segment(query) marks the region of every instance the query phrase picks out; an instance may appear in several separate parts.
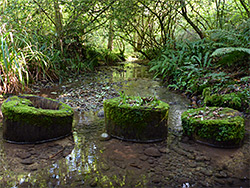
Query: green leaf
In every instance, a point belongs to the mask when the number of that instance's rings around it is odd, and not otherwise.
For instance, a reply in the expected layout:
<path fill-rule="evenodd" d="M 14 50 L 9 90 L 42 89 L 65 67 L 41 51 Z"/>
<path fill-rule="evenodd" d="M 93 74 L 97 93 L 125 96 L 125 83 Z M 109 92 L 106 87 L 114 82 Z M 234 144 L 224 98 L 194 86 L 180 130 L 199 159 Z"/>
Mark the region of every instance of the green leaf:
<path fill-rule="evenodd" d="M 241 52 L 246 53 L 250 55 L 250 49 L 246 48 L 238 47 L 229 47 L 225 48 L 220 48 L 215 50 L 211 55 L 211 57 L 218 56 L 216 57 L 221 56 L 232 53 L 233 52 Z"/>

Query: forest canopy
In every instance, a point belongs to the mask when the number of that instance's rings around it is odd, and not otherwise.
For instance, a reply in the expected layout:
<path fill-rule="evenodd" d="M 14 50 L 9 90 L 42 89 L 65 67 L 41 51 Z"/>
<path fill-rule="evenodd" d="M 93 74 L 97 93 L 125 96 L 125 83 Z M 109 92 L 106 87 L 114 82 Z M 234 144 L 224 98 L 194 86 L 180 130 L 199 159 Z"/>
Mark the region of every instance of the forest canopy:
<path fill-rule="evenodd" d="M 1 46 L 0 51 L 0 93 L 19 92 L 25 89 L 29 84 L 39 80 L 59 81 L 64 79 L 65 75 L 71 72 L 78 74 L 82 72 L 92 70 L 100 64 L 110 65 L 117 61 L 123 61 L 129 56 L 144 58 L 151 60 L 150 66 L 156 75 L 172 81 L 172 87 L 184 87 L 192 92 L 198 90 L 189 86 L 187 82 L 175 80 L 182 74 L 184 79 L 198 73 L 203 75 L 216 59 L 219 65 L 230 67 L 237 65 L 244 65 L 249 62 L 250 32 L 250 0 L 244 0 L 128 0 L 24 0 L 1 0 L 0 5 L 1 14 L 0 19 Z M 198 81 L 196 77 L 192 82 Z"/>

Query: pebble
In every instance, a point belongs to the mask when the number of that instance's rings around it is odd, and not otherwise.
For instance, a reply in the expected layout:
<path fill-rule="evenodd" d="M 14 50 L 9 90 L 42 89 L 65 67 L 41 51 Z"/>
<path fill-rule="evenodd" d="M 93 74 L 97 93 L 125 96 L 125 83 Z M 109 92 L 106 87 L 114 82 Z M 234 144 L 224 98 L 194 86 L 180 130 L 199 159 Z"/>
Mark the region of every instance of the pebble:
<path fill-rule="evenodd" d="M 157 184 L 161 182 L 161 178 L 159 177 L 153 177 L 152 182 Z"/>
<path fill-rule="evenodd" d="M 220 178 L 227 178 L 227 176 L 228 176 L 226 172 L 222 171 L 215 173 L 215 177 Z"/>
<path fill-rule="evenodd" d="M 102 133 L 100 137 L 101 142 L 102 141 L 106 141 L 111 139 L 111 137 L 106 133 Z"/>
<path fill-rule="evenodd" d="M 141 161 L 145 161 L 149 158 L 147 156 L 143 155 L 144 156 L 140 156 L 139 158 Z"/>
<path fill-rule="evenodd" d="M 207 169 L 203 169 L 205 168 L 201 169 L 201 173 L 207 176 L 212 176 L 213 172 L 211 170 Z"/>
<path fill-rule="evenodd" d="M 160 157 L 161 155 L 160 151 L 156 148 L 152 147 L 145 149 L 144 152 L 145 155 L 153 157 Z"/>
<path fill-rule="evenodd" d="M 22 159 L 25 159 L 31 157 L 31 153 L 27 152 L 19 152 L 21 153 L 16 153 L 16 156 Z"/>
<path fill-rule="evenodd" d="M 193 162 L 188 164 L 191 168 L 196 168 L 197 166 L 197 164 Z"/>
<path fill-rule="evenodd" d="M 167 148 L 160 148 L 159 150 L 160 152 L 165 154 L 166 153 L 170 153 L 170 150 Z"/>
<path fill-rule="evenodd" d="M 89 183 L 90 187 L 96 187 L 97 186 L 97 182 L 95 178 L 94 178 L 90 181 L 90 185 Z"/>
<path fill-rule="evenodd" d="M 151 164 L 155 163 L 154 162 L 154 160 L 152 159 L 148 159 L 148 163 Z"/>
<path fill-rule="evenodd" d="M 111 168 L 107 165 L 109 164 L 103 163 L 101 165 L 102 170 L 107 171 Z"/>
<path fill-rule="evenodd" d="M 34 163 L 35 162 L 31 159 L 28 158 L 21 161 L 21 163 L 25 165 L 30 165 Z"/>
<path fill-rule="evenodd" d="M 104 110 L 102 110 L 98 112 L 97 116 L 100 117 L 104 117 Z"/>
<path fill-rule="evenodd" d="M 122 169 L 125 169 L 126 167 L 126 166 L 123 161 L 119 162 L 121 161 L 114 161 L 114 164 Z"/>

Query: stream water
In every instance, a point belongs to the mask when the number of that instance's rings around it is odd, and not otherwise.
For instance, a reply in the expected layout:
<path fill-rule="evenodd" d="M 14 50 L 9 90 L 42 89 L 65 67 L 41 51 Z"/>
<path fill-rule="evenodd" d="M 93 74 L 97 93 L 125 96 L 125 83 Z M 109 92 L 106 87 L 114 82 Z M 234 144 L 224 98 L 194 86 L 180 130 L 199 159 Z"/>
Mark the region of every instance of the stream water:
<path fill-rule="evenodd" d="M 37 87 L 32 91 L 38 95 L 56 98 L 70 105 L 75 109 L 74 126 L 72 136 L 59 140 L 42 144 L 30 145 L 17 145 L 4 142 L 2 138 L 2 130 L 0 125 L 0 187 L 44 187 L 49 188 L 60 187 L 183 187 L 249 187 L 249 181 L 250 147 L 249 134 L 250 130 L 249 120 L 246 121 L 246 136 L 243 147 L 236 149 L 218 149 L 198 144 L 181 135 L 182 130 L 180 116 L 190 105 L 189 100 L 179 94 L 167 90 L 158 79 L 153 79 L 146 66 L 131 62 L 112 67 L 100 67 L 96 72 L 87 74 L 54 87 L 49 86 L 44 89 Z M 169 135 L 166 141 L 148 144 L 127 142 L 115 139 L 103 140 L 101 134 L 105 132 L 102 101 L 119 95 L 122 90 L 127 95 L 154 96 L 170 104 L 169 121 Z"/>

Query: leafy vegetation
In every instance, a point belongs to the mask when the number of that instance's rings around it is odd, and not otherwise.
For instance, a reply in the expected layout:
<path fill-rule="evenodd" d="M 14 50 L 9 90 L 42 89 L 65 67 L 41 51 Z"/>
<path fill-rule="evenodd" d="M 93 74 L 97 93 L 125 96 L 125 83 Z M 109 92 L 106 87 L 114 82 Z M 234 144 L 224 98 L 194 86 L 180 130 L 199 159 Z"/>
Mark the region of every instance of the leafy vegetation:
<path fill-rule="evenodd" d="M 161 77 L 167 83 L 169 88 L 185 91 L 190 96 L 196 95 L 201 96 L 204 88 L 211 87 L 211 95 L 220 92 L 227 94 L 234 92 L 243 93 L 243 108 L 248 107 L 249 103 L 245 102 L 249 97 L 249 81 L 241 81 L 241 78 L 247 77 L 250 73 L 249 63 L 250 15 L 250 6 L 248 1 L 244 0 L 210 0 L 206 1 L 182 0 L 128 0 L 73 0 L 69 1 L 57 0 L 47 0 L 43 1 L 31 0 L 20 1 L 10 0 L 0 2 L 1 17 L 0 22 L 1 44 L 0 53 L 0 87 L 1 93 L 9 93 L 25 91 L 30 84 L 40 80 L 51 81 L 62 81 L 69 73 L 77 75 L 87 71 L 94 70 L 97 65 L 112 65 L 116 62 L 125 60 L 127 56 L 146 58 L 150 60 L 151 71 L 155 71 L 155 76 Z M 237 91 L 235 84 L 242 87 Z M 212 7 L 209 11 L 206 7 Z"/>
<path fill-rule="evenodd" d="M 129 105 L 130 107 L 137 106 L 148 107 L 153 108 L 157 106 L 159 106 L 160 102 L 156 97 L 149 96 L 149 97 L 134 96 L 130 96 L 123 94 L 125 93 L 120 93 L 120 97 L 121 99 L 119 105 Z"/>
<path fill-rule="evenodd" d="M 154 71 L 156 76 L 160 76 L 167 83 L 169 88 L 184 91 L 190 96 L 198 95 L 201 99 L 205 100 L 204 103 L 206 104 L 218 106 L 226 106 L 247 112 L 249 112 L 250 103 L 249 100 L 249 77 L 247 77 L 250 73 L 250 67 L 249 63 L 250 59 L 249 43 L 246 41 L 239 46 L 237 39 L 233 45 L 231 40 L 229 45 L 226 40 L 217 41 L 211 40 L 211 35 L 206 38 L 194 41 L 176 42 L 173 44 L 169 43 L 169 46 L 165 47 L 162 52 L 161 55 L 150 62 L 151 67 L 150 71 Z M 246 38 L 249 33 L 238 32 L 237 37 L 242 39 Z M 203 94 L 208 87 L 212 96 L 202 98 L 202 92 Z M 227 38 L 230 38 L 227 32 Z M 235 29 L 234 36 L 237 31 Z M 216 103 L 213 99 L 216 99 Z"/>

